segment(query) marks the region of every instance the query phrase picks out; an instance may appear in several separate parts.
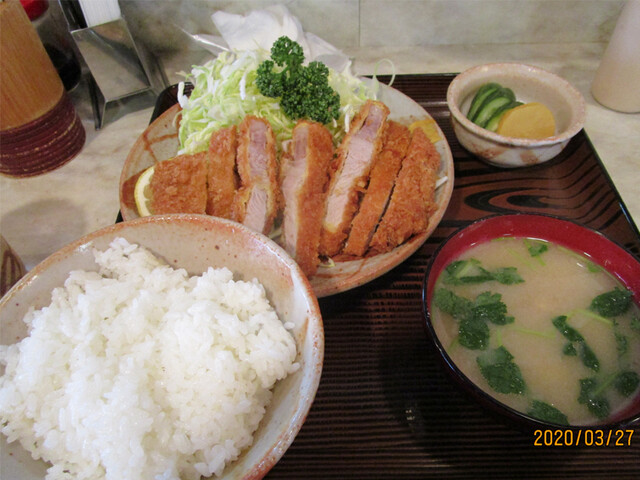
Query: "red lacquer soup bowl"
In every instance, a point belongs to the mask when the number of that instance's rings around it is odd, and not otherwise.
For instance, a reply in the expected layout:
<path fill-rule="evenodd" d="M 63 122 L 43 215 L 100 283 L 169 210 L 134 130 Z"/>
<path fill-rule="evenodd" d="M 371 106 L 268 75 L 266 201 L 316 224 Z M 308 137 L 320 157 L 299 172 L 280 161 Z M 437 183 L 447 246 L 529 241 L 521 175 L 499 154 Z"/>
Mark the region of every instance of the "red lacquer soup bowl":
<path fill-rule="evenodd" d="M 610 273 L 630 292 L 636 305 L 640 305 L 640 261 L 626 249 L 594 230 L 571 221 L 552 216 L 535 214 L 510 214 L 486 217 L 458 230 L 442 243 L 431 258 L 424 280 L 422 301 L 427 333 L 447 371 L 456 383 L 482 405 L 509 424 L 526 429 L 559 428 L 559 424 L 541 420 L 507 406 L 479 387 L 462 372 L 445 349 L 433 325 L 430 311 L 436 281 L 447 266 L 470 248 L 494 239 L 506 237 L 533 238 L 547 241 L 581 254 Z M 595 424 L 601 429 L 640 425 L 640 391 L 636 390 L 633 400 L 625 407 L 600 423 L 589 425 L 563 426 L 572 429 L 593 428 Z"/>

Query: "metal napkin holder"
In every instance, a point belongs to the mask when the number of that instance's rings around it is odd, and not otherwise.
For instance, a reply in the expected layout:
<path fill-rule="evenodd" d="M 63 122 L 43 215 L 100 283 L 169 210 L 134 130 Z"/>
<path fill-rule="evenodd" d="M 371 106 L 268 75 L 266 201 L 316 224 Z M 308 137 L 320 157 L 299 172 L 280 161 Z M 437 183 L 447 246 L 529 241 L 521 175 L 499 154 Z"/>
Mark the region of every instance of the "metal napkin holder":
<path fill-rule="evenodd" d="M 92 79 L 89 83 L 94 111 L 94 117 L 96 130 L 104 125 L 108 104 L 123 101 L 137 95 L 152 93 L 155 98 L 168 86 L 168 81 L 157 59 L 147 51 L 141 43 L 136 43 L 123 17 L 98 25 L 87 27 L 77 2 L 59 1 L 69 27 L 70 33 L 83 59 L 91 74 Z"/>

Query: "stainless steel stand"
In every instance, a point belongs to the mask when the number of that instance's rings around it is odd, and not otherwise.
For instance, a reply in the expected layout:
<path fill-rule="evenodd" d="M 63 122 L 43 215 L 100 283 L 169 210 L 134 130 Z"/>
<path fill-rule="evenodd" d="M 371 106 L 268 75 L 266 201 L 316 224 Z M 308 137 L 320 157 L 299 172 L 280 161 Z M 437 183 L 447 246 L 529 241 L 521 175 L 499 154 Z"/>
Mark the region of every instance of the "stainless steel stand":
<path fill-rule="evenodd" d="M 59 0 L 73 39 L 92 77 L 89 86 L 92 92 L 96 130 L 104 126 L 108 104 L 119 102 L 137 95 L 152 93 L 154 97 L 158 95 L 169 85 L 163 70 L 156 58 L 140 42 L 136 42 L 130 32 L 125 19 L 121 18 L 95 26 L 87 27 L 78 4 L 74 2 Z"/>

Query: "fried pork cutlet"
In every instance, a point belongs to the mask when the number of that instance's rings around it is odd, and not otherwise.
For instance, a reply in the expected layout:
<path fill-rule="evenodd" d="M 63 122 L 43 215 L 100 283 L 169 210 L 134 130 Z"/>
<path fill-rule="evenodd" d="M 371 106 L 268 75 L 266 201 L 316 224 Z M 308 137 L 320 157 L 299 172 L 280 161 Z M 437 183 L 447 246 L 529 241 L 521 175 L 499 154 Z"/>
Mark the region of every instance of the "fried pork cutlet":
<path fill-rule="evenodd" d="M 388 204 L 395 181 L 411 140 L 411 134 L 408 127 L 393 121 L 388 121 L 388 127 L 385 134 L 382 148 L 376 159 L 371 171 L 369 182 L 366 192 L 361 202 L 358 212 L 353 220 L 349 236 L 342 253 L 360 257 L 364 255 L 368 248 L 372 237 L 379 222 Z"/>
<path fill-rule="evenodd" d="M 290 151 L 283 157 L 282 174 L 282 194 L 284 202 L 284 210 L 282 228 L 283 232 L 282 236 L 284 248 L 296 261 L 307 276 L 315 275 L 319 262 L 318 247 L 326 203 L 326 189 L 329 178 L 329 169 L 333 156 L 334 149 L 331 135 L 327 128 L 318 123 L 302 120 L 294 127 Z"/>
<path fill-rule="evenodd" d="M 275 139 L 272 128 L 268 121 L 254 116 L 246 116 L 240 124 L 238 130 L 237 167 L 240 180 L 240 187 L 235 195 L 232 215 L 233 219 L 260 233 L 267 234 L 271 231 L 278 209 L 278 189 Z"/>
<path fill-rule="evenodd" d="M 192 213 L 205 214 L 207 199 L 207 152 L 202 152 L 193 155 L 189 154 L 180 155 L 171 159 L 159 162 L 155 165 L 153 174 L 150 181 L 152 195 L 151 210 L 154 214 L 175 213 Z"/>
<path fill-rule="evenodd" d="M 418 128 L 413 131 L 409 148 L 398 175 L 389 204 L 377 229 L 371 241 L 371 246 L 376 252 L 381 253 L 389 251 L 407 240 L 413 235 L 425 230 L 428 226 L 429 218 L 435 207 L 435 188 L 440 161 L 440 156 L 432 142 L 427 137 L 423 130 Z"/>
<path fill-rule="evenodd" d="M 332 256 L 340 252 L 346 239 L 354 216 L 357 211 L 362 194 L 365 190 L 372 165 L 381 147 L 389 113 L 388 107 L 380 102 L 368 100 L 361 108 L 350 124 L 350 128 L 337 150 L 337 155 L 332 167 L 332 174 L 330 180 L 326 214 L 324 218 L 319 251 L 321 255 Z"/>
<path fill-rule="evenodd" d="M 208 153 L 209 157 L 207 182 L 208 194 L 206 210 L 206 214 L 231 219 L 233 202 L 238 185 L 236 169 L 237 129 L 235 125 L 217 131 L 212 134 Z"/>

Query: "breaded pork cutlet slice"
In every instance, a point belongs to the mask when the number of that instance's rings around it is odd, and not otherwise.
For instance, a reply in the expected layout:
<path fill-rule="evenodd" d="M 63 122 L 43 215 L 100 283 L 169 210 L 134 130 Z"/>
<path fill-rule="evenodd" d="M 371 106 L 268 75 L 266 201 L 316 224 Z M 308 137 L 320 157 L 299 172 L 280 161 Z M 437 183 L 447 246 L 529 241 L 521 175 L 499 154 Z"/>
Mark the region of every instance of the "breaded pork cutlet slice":
<path fill-rule="evenodd" d="M 326 212 L 323 222 L 320 246 L 320 254 L 329 257 L 337 254 L 342 250 L 344 243 L 347 238 L 352 221 L 358 209 L 361 197 L 366 187 L 373 162 L 381 148 L 389 112 L 388 107 L 381 102 L 368 100 L 354 117 L 350 124 L 350 128 L 337 150 L 336 158 L 332 165 L 332 172 L 329 187 Z"/>
<path fill-rule="evenodd" d="M 388 204 L 395 181 L 411 140 L 411 134 L 408 127 L 393 121 L 388 121 L 388 125 L 385 135 L 382 148 L 376 159 L 371 171 L 369 182 L 366 192 L 361 202 L 358 212 L 353 220 L 349 236 L 344 248 L 343 254 L 360 257 L 365 254 L 378 224 Z"/>
<path fill-rule="evenodd" d="M 293 130 L 293 134 L 288 153 L 283 156 L 282 171 L 282 195 L 284 203 L 282 230 L 283 247 L 296 261 L 307 276 L 315 275 L 320 259 L 318 253 L 322 223 L 326 207 L 327 187 L 329 176 L 329 168 L 333 158 L 334 148 L 331 134 L 326 127 L 318 123 L 302 120 L 297 123 Z"/>
<path fill-rule="evenodd" d="M 238 129 L 237 168 L 240 180 L 240 186 L 234 198 L 232 218 L 255 231 L 265 234 L 270 233 L 276 216 L 278 212 L 279 192 L 276 156 L 276 146 L 274 134 L 271 126 L 267 120 L 254 116 L 246 116 L 240 124 Z"/>
<path fill-rule="evenodd" d="M 234 125 L 215 131 L 212 135 L 208 152 L 209 156 L 207 182 L 208 195 L 206 213 L 210 215 L 230 219 L 232 215 L 233 202 L 238 186 L 238 181 L 236 169 L 237 129 Z"/>
<path fill-rule="evenodd" d="M 151 210 L 154 214 L 175 213 L 190 213 L 205 214 L 207 199 L 207 151 L 195 154 L 183 154 L 168 160 L 161 161 L 156 164 L 150 182 L 152 195 L 151 204 Z"/>
<path fill-rule="evenodd" d="M 380 223 L 377 228 L 370 245 L 376 252 L 381 253 L 389 251 L 407 240 L 413 235 L 423 231 L 427 228 L 430 216 L 435 208 L 435 188 L 440 161 L 440 156 L 432 142 L 428 138 L 422 129 L 418 128 L 413 131 L 410 144 L 399 173 L 387 208 Z"/>

